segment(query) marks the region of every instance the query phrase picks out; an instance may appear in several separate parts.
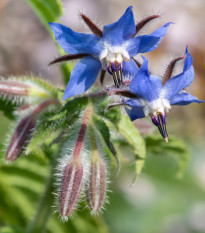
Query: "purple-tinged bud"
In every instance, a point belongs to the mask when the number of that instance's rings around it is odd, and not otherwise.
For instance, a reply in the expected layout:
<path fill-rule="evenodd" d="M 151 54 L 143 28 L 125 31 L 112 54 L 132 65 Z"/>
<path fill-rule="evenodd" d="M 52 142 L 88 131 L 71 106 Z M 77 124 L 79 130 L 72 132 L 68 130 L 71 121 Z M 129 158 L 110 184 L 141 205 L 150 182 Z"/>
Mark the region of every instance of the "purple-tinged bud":
<path fill-rule="evenodd" d="M 27 77 L 21 77 L 17 78 L 13 77 L 9 77 L 8 79 L 1 78 L 0 81 L 0 93 L 3 97 L 11 99 L 15 102 L 20 103 L 18 102 L 32 103 L 36 101 L 38 102 L 42 101 L 46 99 L 56 98 L 57 97 L 57 93 L 56 88 L 51 85 L 43 80 L 38 78 L 30 77 L 25 76 Z"/>
<path fill-rule="evenodd" d="M 48 107 L 51 105 L 55 104 L 58 102 L 54 99 L 50 99 L 45 101 L 41 103 L 36 107 L 35 107 L 31 113 L 20 120 L 16 128 L 9 144 L 8 148 L 6 152 L 6 160 L 9 161 L 13 161 L 17 159 L 25 150 L 33 134 L 33 129 L 35 128 L 37 119 L 42 112 Z"/>
<path fill-rule="evenodd" d="M 30 88 L 29 85 L 23 83 L 11 81 L 0 81 L 0 93 L 3 94 L 10 96 L 28 96 L 29 88 Z"/>
<path fill-rule="evenodd" d="M 66 166 L 64 170 L 63 175 L 60 192 L 59 205 L 60 213 L 62 218 L 66 221 L 67 217 L 71 215 L 77 204 L 79 199 L 82 187 L 83 181 L 83 167 L 81 162 L 77 159 L 77 161 L 72 161 Z"/>
<path fill-rule="evenodd" d="M 85 179 L 87 165 L 85 160 L 83 160 L 87 154 L 87 152 L 85 149 L 85 144 L 86 132 L 93 113 L 93 108 L 90 106 L 88 106 L 85 111 L 79 128 L 79 124 L 74 126 L 74 132 L 76 129 L 76 133 L 75 137 L 72 131 L 70 139 L 69 137 L 69 147 L 66 146 L 65 155 L 61 162 L 60 167 L 59 165 L 60 177 L 61 181 L 60 182 L 59 207 L 60 214 L 63 220 L 67 220 L 67 218 L 71 215 L 75 208 L 78 202 L 83 184 Z M 74 144 L 74 146 L 71 146 L 70 144 Z M 69 154 L 67 153 L 69 150 Z"/>
<path fill-rule="evenodd" d="M 86 196 L 87 202 L 93 214 L 99 211 L 102 207 L 105 199 L 106 193 L 106 175 L 105 166 L 102 160 L 99 158 L 100 159 L 95 159 L 95 160 L 91 162 L 90 173 L 88 182 L 86 185 Z"/>
<path fill-rule="evenodd" d="M 9 161 L 13 161 L 17 159 L 23 152 L 28 144 L 32 136 L 32 131 L 34 128 L 36 124 L 36 122 L 35 118 L 31 115 L 29 115 L 21 120 L 18 125 L 12 137 L 7 150 L 6 155 L 6 160 Z"/>

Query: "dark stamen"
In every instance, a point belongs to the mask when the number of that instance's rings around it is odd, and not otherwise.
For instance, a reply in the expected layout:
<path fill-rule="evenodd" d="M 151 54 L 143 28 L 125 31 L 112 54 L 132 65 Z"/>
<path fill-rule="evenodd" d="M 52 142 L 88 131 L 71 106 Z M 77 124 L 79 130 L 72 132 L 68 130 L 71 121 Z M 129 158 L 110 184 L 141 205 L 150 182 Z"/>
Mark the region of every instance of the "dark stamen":
<path fill-rule="evenodd" d="M 103 33 L 101 29 L 99 28 L 98 27 L 91 19 L 82 13 L 80 13 L 80 15 L 86 24 L 92 32 L 96 35 L 100 37 L 103 37 Z"/>
<path fill-rule="evenodd" d="M 152 20 L 160 17 L 160 15 L 153 15 L 149 16 L 143 19 L 139 22 L 136 24 L 136 31 L 133 37 L 143 28 L 146 24 Z"/>
<path fill-rule="evenodd" d="M 122 72 L 122 68 L 121 64 L 115 63 L 111 63 L 111 65 L 109 69 L 108 67 L 108 72 L 112 74 L 115 85 L 117 88 L 121 86 L 120 85 L 123 83 Z M 111 67 L 111 72 L 110 70 Z"/>
<path fill-rule="evenodd" d="M 71 60 L 83 58 L 89 55 L 87 54 L 77 54 L 73 55 L 71 54 L 67 54 L 69 55 L 65 55 L 57 58 L 50 62 L 49 65 L 52 65 L 58 63 L 65 62 Z"/>
<path fill-rule="evenodd" d="M 183 57 L 179 57 L 172 60 L 169 64 L 167 68 L 163 77 L 162 82 L 163 85 L 171 78 L 172 74 L 173 71 L 176 63 L 178 61 L 185 58 L 185 56 L 181 56 Z"/>
<path fill-rule="evenodd" d="M 166 143 L 168 140 L 168 136 L 166 128 L 166 123 L 164 118 L 163 120 L 163 116 L 160 114 L 158 114 L 157 117 L 159 123 L 158 127 L 159 131 L 164 139 L 165 139 Z"/>
<path fill-rule="evenodd" d="M 117 77 L 116 72 L 117 71 L 113 71 L 112 73 L 114 82 L 116 87 L 118 88 L 119 86 Z"/>
<path fill-rule="evenodd" d="M 103 85 L 104 80 L 106 71 L 102 69 L 101 71 L 100 80 L 101 85 Z"/>

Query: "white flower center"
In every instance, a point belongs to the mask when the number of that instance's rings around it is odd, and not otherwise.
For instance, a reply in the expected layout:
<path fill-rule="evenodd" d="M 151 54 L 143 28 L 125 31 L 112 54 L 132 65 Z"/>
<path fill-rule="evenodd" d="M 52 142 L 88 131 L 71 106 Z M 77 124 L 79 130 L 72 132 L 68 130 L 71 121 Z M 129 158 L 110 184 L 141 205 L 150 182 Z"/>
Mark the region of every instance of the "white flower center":
<path fill-rule="evenodd" d="M 110 46 L 106 44 L 104 44 L 105 49 L 101 52 L 99 57 L 101 61 L 105 60 L 107 64 L 114 63 L 122 64 L 123 61 L 130 61 L 130 57 L 124 46 Z"/>
<path fill-rule="evenodd" d="M 170 102 L 167 99 L 159 98 L 151 102 L 143 101 L 145 100 L 140 100 L 141 102 L 144 106 L 143 110 L 146 117 L 147 116 L 150 114 L 155 115 L 158 113 L 165 114 L 163 113 L 168 113 L 171 108 Z"/>

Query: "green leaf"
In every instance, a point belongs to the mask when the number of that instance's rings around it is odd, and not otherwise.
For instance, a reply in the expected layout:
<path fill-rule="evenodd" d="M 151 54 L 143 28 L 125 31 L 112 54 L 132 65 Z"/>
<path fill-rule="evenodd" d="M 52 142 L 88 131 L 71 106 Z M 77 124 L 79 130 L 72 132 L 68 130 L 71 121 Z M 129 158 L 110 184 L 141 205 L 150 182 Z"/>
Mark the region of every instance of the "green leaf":
<path fill-rule="evenodd" d="M 189 153 L 187 147 L 184 143 L 184 142 L 178 139 L 173 137 L 169 137 L 169 142 L 167 143 L 162 139 L 160 135 L 150 135 L 146 137 L 146 144 L 148 152 L 150 152 L 150 154 L 159 156 L 170 155 L 170 154 L 176 157 L 177 161 L 176 177 L 180 179 L 183 175 L 188 165 L 189 161 Z"/>
<path fill-rule="evenodd" d="M 121 135 L 123 136 L 133 149 L 135 157 L 135 173 L 134 182 L 141 172 L 144 166 L 146 154 L 146 151 L 144 139 L 143 139 L 138 130 L 130 120 L 128 117 L 128 116 L 122 114 L 121 119 L 117 126 L 118 129 Z"/>
<path fill-rule="evenodd" d="M 15 118 L 14 111 L 15 113 L 16 108 L 16 104 L 11 101 L 12 100 L 7 99 L 4 97 L 0 97 L 0 111 L 2 111 L 6 117 L 7 117 L 12 120 L 16 119 Z"/>
<path fill-rule="evenodd" d="M 86 98 L 75 98 L 75 99 L 68 101 L 62 108 L 58 113 L 54 112 L 48 113 L 41 117 L 38 124 L 36 128 L 33 136 L 29 144 L 27 149 L 27 153 L 31 152 L 31 151 L 35 150 L 36 147 L 46 143 L 49 144 L 63 132 L 68 130 L 70 126 L 72 126 L 77 119 L 79 119 L 80 114 L 88 104 L 88 99 Z"/>
<path fill-rule="evenodd" d="M 48 23 L 51 22 L 57 21 L 62 14 L 63 10 L 62 9 L 62 5 L 60 0 L 26 0 L 26 1 L 33 9 L 41 21 L 48 30 L 51 31 L 51 30 Z"/>
<path fill-rule="evenodd" d="M 119 166 L 119 160 L 117 154 L 117 153 L 112 142 L 111 141 L 110 136 L 110 132 L 108 127 L 104 121 L 99 117 L 95 115 L 93 117 L 94 124 L 100 133 L 106 144 L 110 151 L 116 159 L 118 164 L 118 168 Z"/>
<path fill-rule="evenodd" d="M 16 227 L 4 227 L 0 229 L 0 233 L 25 233 L 23 230 L 18 227 L 14 226 Z"/>

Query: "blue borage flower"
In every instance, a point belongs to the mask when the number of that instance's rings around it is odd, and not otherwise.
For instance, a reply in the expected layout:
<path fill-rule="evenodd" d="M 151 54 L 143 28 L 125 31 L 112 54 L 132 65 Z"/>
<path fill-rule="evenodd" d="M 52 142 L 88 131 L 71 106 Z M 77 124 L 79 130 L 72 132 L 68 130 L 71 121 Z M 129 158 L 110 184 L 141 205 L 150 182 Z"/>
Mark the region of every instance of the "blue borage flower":
<path fill-rule="evenodd" d="M 137 73 L 131 81 L 129 87 L 130 92 L 125 90 L 116 90 L 113 92 L 126 97 L 131 97 L 128 99 L 124 99 L 121 103 L 113 104 L 109 107 L 112 107 L 118 105 L 126 105 L 132 108 L 130 109 L 126 108 L 127 113 L 132 121 L 150 115 L 153 123 L 157 126 L 163 138 L 168 142 L 168 135 L 166 129 L 166 123 L 165 119 L 167 114 L 171 108 L 171 105 L 187 105 L 194 102 L 199 103 L 205 102 L 205 101 L 201 101 L 196 97 L 186 92 L 185 88 L 189 86 L 192 82 L 194 78 L 194 69 L 192 65 L 193 61 L 192 57 L 188 51 L 188 48 L 186 48 L 186 52 L 184 57 L 180 57 L 173 60 L 168 66 L 163 79 L 151 74 L 148 70 L 148 61 L 143 55 L 143 64 L 139 69 Z M 171 76 L 175 63 L 185 57 L 183 72 L 171 78 Z"/>
<path fill-rule="evenodd" d="M 101 78 L 102 80 L 106 70 L 113 75 L 115 86 L 118 87 L 122 84 L 122 75 L 132 75 L 136 73 L 137 69 L 137 65 L 132 58 L 139 53 L 149 52 L 156 49 L 166 32 L 170 23 L 164 25 L 149 35 L 139 36 L 135 37 L 136 34 L 146 23 L 155 18 L 160 17 L 159 15 L 154 15 L 146 18 L 136 25 L 133 16 L 132 7 L 130 6 L 118 21 L 112 24 L 106 26 L 105 25 L 102 32 L 86 15 L 81 14 L 82 18 L 94 34 L 88 34 L 78 33 L 63 25 L 55 23 L 50 23 L 51 28 L 59 45 L 69 54 L 65 56 L 55 59 L 51 64 L 73 59 L 82 58 L 73 69 L 70 79 L 64 94 L 63 101 L 70 97 L 84 92 L 90 88 L 94 83 L 101 69 L 102 69 Z"/>

